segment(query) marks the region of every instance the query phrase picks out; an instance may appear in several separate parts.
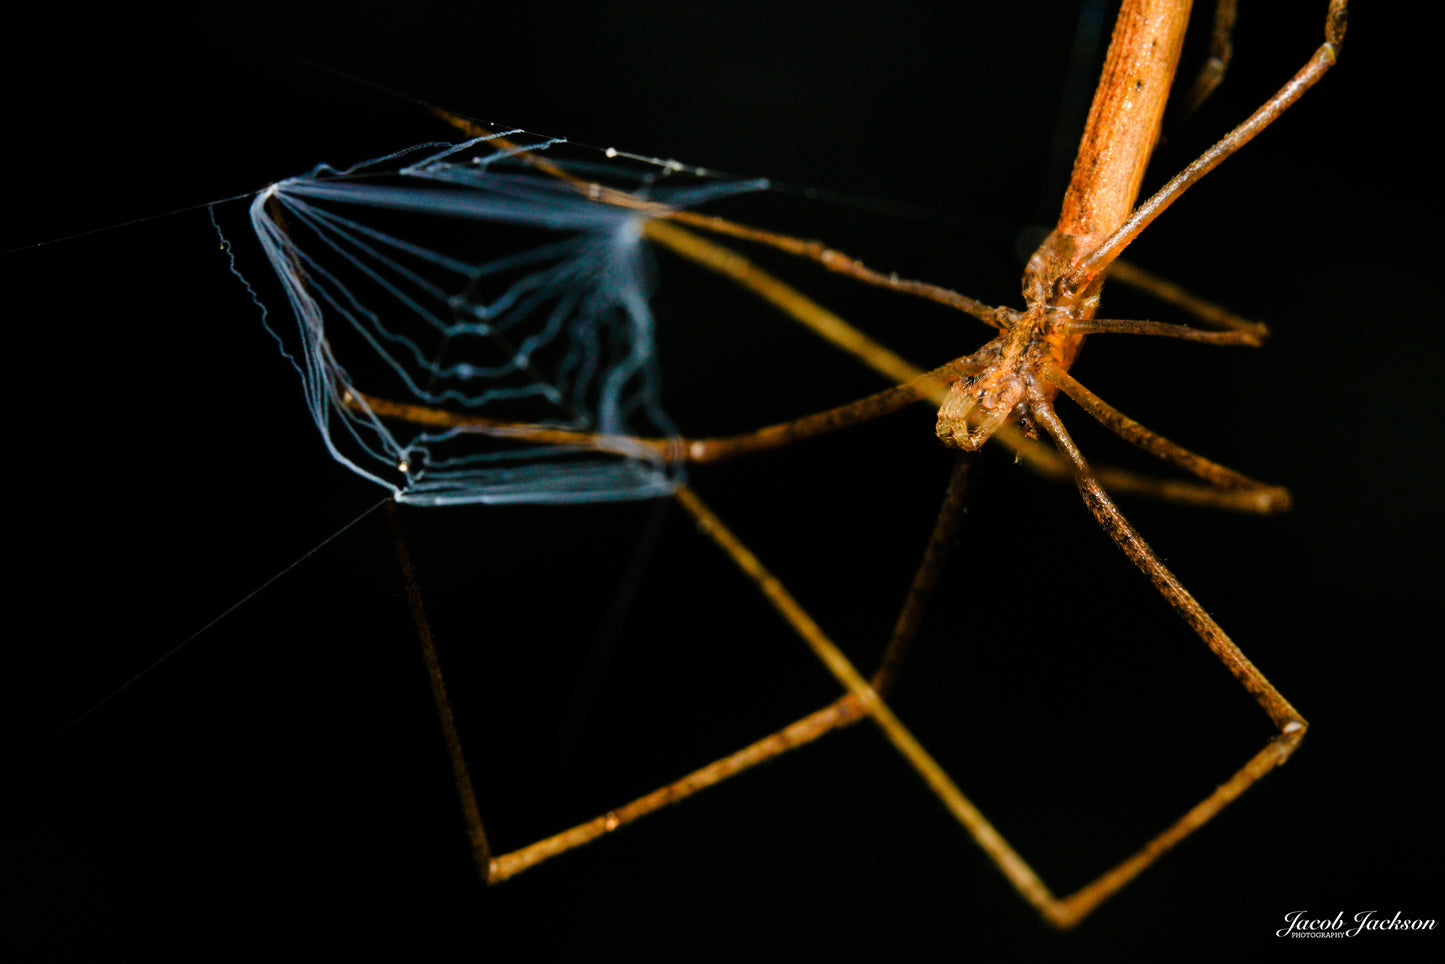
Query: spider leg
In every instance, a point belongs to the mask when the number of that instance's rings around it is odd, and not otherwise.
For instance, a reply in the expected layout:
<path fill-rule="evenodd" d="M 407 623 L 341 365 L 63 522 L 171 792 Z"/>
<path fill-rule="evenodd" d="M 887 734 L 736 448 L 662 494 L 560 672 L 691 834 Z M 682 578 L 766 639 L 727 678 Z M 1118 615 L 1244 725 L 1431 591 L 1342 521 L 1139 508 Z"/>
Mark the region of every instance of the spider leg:
<path fill-rule="evenodd" d="M 1285 509 L 1289 503 L 1274 496 L 1262 499 L 1259 490 L 1251 488 L 1232 489 L 1177 479 L 1159 477 L 1102 465 L 1093 467 L 1094 476 L 1110 491 L 1182 505 L 1258 514 L 1268 514 Z M 994 439 L 1015 453 L 1016 458 L 1038 474 L 1055 481 L 1073 481 L 1076 473 L 1072 464 L 1051 447 L 1028 438 L 1023 432 L 1006 424 L 995 433 Z"/>
<path fill-rule="evenodd" d="M 462 749 L 429 621 L 426 614 L 395 501 L 388 504 L 388 520 L 404 583 L 405 593 L 422 648 L 428 676 L 449 757 L 473 856 L 483 880 L 489 881 L 495 865 L 491 849 L 481 818 L 474 787 Z"/>
<path fill-rule="evenodd" d="M 1256 136 L 1291 106 L 1333 66 L 1346 29 L 1348 0 L 1331 0 L 1325 27 L 1325 41 L 1305 65 L 1272 97 L 1249 117 L 1182 171 L 1151 197 L 1139 205 L 1123 224 L 1078 263 L 1058 284 L 1061 291 L 1080 292 L 1112 264 L 1133 239 L 1190 187 Z"/>
<path fill-rule="evenodd" d="M 849 324 L 841 318 L 801 292 L 759 268 L 740 254 L 666 221 L 652 220 L 645 223 L 644 232 L 649 239 L 688 259 L 725 277 L 769 302 L 819 337 L 856 358 L 896 384 L 906 382 L 922 374 L 919 368 Z"/>
<path fill-rule="evenodd" d="M 1111 281 L 1116 281 L 1141 291 L 1165 303 L 1184 310 L 1206 325 L 1222 330 L 1252 333 L 1256 338 L 1256 344 L 1269 334 L 1266 325 L 1246 319 L 1128 261 L 1117 259 L 1109 266 L 1107 278 Z"/>
<path fill-rule="evenodd" d="M 734 435 L 696 438 L 646 437 L 610 435 L 469 415 L 352 392 L 346 401 L 380 416 L 426 426 L 455 428 L 514 439 L 561 445 L 584 445 L 602 451 L 629 453 L 643 447 L 664 458 L 676 457 L 693 464 L 708 464 L 782 447 L 884 417 L 920 400 L 935 404 L 944 386 L 976 369 L 977 365 L 966 358 L 921 374 L 908 381 L 842 405 Z"/>
<path fill-rule="evenodd" d="M 794 256 L 814 261 L 826 269 L 855 279 L 860 282 L 957 308 L 994 327 L 1000 327 L 991 307 L 945 287 L 921 281 L 905 279 L 869 268 L 859 260 L 819 242 L 748 226 L 716 216 L 682 210 L 668 212 L 663 216 L 679 233 L 692 234 L 675 226 L 680 224 L 774 248 Z M 431 108 L 430 112 L 439 119 L 472 137 L 493 137 L 498 146 L 512 143 L 471 119 L 437 108 Z M 534 154 L 525 154 L 535 168 L 570 184 L 591 195 L 593 184 Z M 636 199 L 623 195 L 613 199 L 614 203 L 637 204 Z M 685 248 L 687 242 L 674 234 L 672 238 Z M 650 235 L 652 228 L 661 222 L 652 219 L 648 223 Z M 671 246 L 668 239 L 653 238 Z M 680 250 L 686 258 L 692 256 Z"/>
<path fill-rule="evenodd" d="M 1072 334 L 1080 335 L 1097 334 L 1132 334 L 1173 338 L 1211 345 L 1257 347 L 1262 343 L 1260 334 L 1250 331 L 1208 331 L 1177 324 L 1142 320 L 1089 318 L 1070 322 L 1067 329 Z"/>
<path fill-rule="evenodd" d="M 977 461 L 976 453 L 959 452 L 957 456 L 932 533 L 878 666 L 870 680 L 874 689 L 885 696 L 890 692 L 903 660 L 917 635 L 921 622 L 962 522 Z"/>
<path fill-rule="evenodd" d="M 1237 0 L 1216 0 L 1208 58 L 1196 75 L 1183 97 L 1171 122 L 1182 123 L 1194 113 L 1222 82 L 1233 54 L 1232 36 L 1237 14 Z"/>
<path fill-rule="evenodd" d="M 682 447 L 687 461 L 697 463 L 711 463 L 781 447 L 867 422 L 899 410 L 913 402 L 924 401 L 934 404 L 941 387 L 974 370 L 976 366 L 963 359 L 871 395 L 830 409 L 731 436 L 685 440 Z"/>
<path fill-rule="evenodd" d="M 727 756 L 714 761 L 677 780 L 592 819 L 508 853 L 492 857 L 489 852 L 474 850 L 482 879 L 487 883 L 499 883 L 539 863 L 597 839 L 664 807 L 680 801 L 757 765 L 810 742 L 835 729 L 852 724 L 866 715 L 858 698 L 850 694 Z M 470 812 L 467 816 L 469 834 L 474 840 L 483 833 L 479 816 L 474 824 Z"/>
<path fill-rule="evenodd" d="M 1046 913 L 1055 900 L 1038 876 L 963 793 L 897 717 L 874 688 L 849 662 L 781 584 L 694 493 L 684 487 L 677 493 L 680 502 L 698 522 L 699 526 L 755 585 L 844 688 L 876 725 L 950 812 L 1026 899 Z M 942 516 L 948 517 L 958 510 L 948 504 L 959 500 L 968 475 L 966 467 L 954 471 Z M 957 518 L 941 521 L 940 528 L 952 530 Z M 927 555 L 922 568 L 930 569 Z M 931 576 L 923 576 L 922 581 L 931 582 Z"/>
<path fill-rule="evenodd" d="M 1078 486 L 1088 509 L 1116 543 L 1265 710 L 1279 734 L 1212 793 L 1136 852 L 1089 884 L 1059 902 L 1055 922 L 1065 927 L 1083 918 L 1104 899 L 1116 892 L 1175 844 L 1206 823 L 1265 774 L 1287 760 L 1303 739 L 1308 723 L 1255 666 L 1169 570 L 1118 510 L 1091 470 L 1051 406 L 1039 391 L 1030 398 L 1035 416 L 1075 468 Z"/>
<path fill-rule="evenodd" d="M 880 272 L 868 267 L 859 260 L 817 241 L 805 240 L 732 222 L 716 216 L 689 211 L 676 211 L 669 216 L 669 221 L 768 246 L 816 262 L 828 270 L 854 279 L 860 282 L 931 301 L 958 309 L 993 327 L 999 327 L 992 307 L 947 288 L 926 282 L 901 278 L 894 274 Z"/>
<path fill-rule="evenodd" d="M 1146 452 L 1221 489 L 1250 492 L 1260 503 L 1259 512 L 1282 511 L 1290 505 L 1288 490 L 1261 482 L 1203 457 L 1150 430 L 1106 403 L 1058 366 L 1045 361 L 1042 374 L 1090 415 L 1115 434 Z"/>

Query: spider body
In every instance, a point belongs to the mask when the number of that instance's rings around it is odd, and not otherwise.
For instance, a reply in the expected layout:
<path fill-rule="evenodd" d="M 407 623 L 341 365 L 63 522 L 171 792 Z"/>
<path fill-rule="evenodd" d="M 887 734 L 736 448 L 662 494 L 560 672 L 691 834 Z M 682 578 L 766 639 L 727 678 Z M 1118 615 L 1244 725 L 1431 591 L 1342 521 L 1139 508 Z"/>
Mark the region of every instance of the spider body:
<path fill-rule="evenodd" d="M 1033 405 L 1051 400 L 1059 389 L 1040 374 L 1045 359 L 1066 372 L 1078 354 L 1085 337 L 1072 331 L 1072 322 L 1093 318 L 1099 303 L 1098 283 L 1079 293 L 1060 293 L 1059 282 L 1076 264 L 1077 239 L 1057 231 L 1050 234 L 1028 261 L 1023 286 L 1026 308 L 1022 311 L 999 308 L 995 313 L 1003 332 L 973 354 L 954 363 L 971 372 L 953 384 L 939 411 L 936 433 L 944 444 L 963 451 L 977 451 L 1007 420 L 1016 420 L 1030 438 L 1035 437 Z"/>

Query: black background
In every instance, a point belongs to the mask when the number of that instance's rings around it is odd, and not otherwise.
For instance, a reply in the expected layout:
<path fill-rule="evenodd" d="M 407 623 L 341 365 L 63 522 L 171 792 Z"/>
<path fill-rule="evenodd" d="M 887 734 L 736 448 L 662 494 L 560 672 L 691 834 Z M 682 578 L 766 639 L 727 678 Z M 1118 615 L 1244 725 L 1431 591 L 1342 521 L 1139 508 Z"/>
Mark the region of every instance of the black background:
<path fill-rule="evenodd" d="M 1339 65 L 1305 101 L 1177 205 L 1130 250 L 1134 260 L 1272 327 L 1261 352 L 1096 338 L 1075 371 L 1103 397 L 1182 443 L 1295 492 L 1294 512 L 1260 520 L 1133 502 L 1123 507 L 1185 582 L 1314 725 L 1298 756 L 1067 936 L 1047 930 L 869 727 L 859 726 L 490 891 L 476 883 L 381 511 L 374 512 L 63 736 L 49 734 L 382 498 L 329 461 L 306 420 L 296 381 L 225 262 L 202 209 L 7 254 L 11 434 L 11 639 L 17 816 L 5 873 L 22 893 L 10 931 L 25 956 L 71 957 L 98 948 L 205 959 L 295 950 L 413 956 L 435 949 L 693 959 L 777 958 L 1202 959 L 1298 951 L 1273 935 L 1291 910 L 1439 917 L 1437 512 L 1434 399 L 1441 336 L 1427 305 L 1437 204 L 1421 138 L 1434 109 L 1406 38 L 1429 31 L 1359 9 Z M 182 19 L 63 14 L 12 28 L 6 249 L 244 194 L 325 160 L 340 165 L 448 134 L 403 96 L 535 131 L 886 202 L 846 206 L 772 194 L 748 214 L 775 227 L 825 239 L 875 265 L 1017 305 L 1017 232 L 1052 219 L 1068 168 L 1050 157 L 1078 15 L 1072 5 L 790 4 L 594 5 L 244 4 Z M 655 506 L 407 512 L 405 516 L 494 845 L 507 850 L 628 800 L 829 701 L 834 686 L 674 507 L 654 543 L 638 539 Z M 1268 739 L 1267 722 L 1092 523 L 1071 490 L 986 458 L 956 561 L 894 701 L 901 716 L 1058 892 L 1080 886 L 1203 796 Z M 875 657 L 925 536 L 948 465 L 921 410 L 788 453 L 693 473 L 696 485 L 862 666 Z M 669 411 L 687 432 L 727 431 L 820 408 L 878 388 L 877 380 L 693 268 L 663 260 L 657 300 Z M 1324 3 L 1245 4 L 1226 88 L 1157 153 L 1153 187 L 1254 108 L 1307 59 L 1320 38 Z M 818 297 L 924 364 L 972 351 L 982 327 L 783 265 Z M 628 561 L 639 550 L 648 563 L 607 657 L 597 641 Z M 1342 944 L 1387 960 L 1423 956 L 1439 935 L 1361 935 Z M 1063 411 L 1094 459 L 1134 464 L 1124 446 Z M 1153 302 L 1113 289 L 1107 315 L 1171 318 Z M 1081 121 L 1066 115 L 1065 155 Z"/>

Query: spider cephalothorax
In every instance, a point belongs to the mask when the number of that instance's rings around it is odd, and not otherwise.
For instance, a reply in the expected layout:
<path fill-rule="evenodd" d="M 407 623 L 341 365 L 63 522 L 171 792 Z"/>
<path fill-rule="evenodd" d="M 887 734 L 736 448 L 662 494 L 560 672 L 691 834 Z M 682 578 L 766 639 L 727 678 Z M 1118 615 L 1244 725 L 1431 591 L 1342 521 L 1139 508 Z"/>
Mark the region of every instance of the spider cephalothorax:
<path fill-rule="evenodd" d="M 994 311 L 1002 332 L 977 352 L 956 363 L 971 373 L 953 383 L 939 411 L 936 433 L 945 445 L 965 451 L 977 451 L 1003 424 L 1014 419 L 1032 436 L 1032 406 L 1034 398 L 1052 399 L 1058 388 L 1041 373 L 1046 361 L 1066 372 L 1077 356 L 1084 337 L 1073 330 L 1073 323 L 1092 318 L 1098 306 L 1100 283 L 1094 282 L 1078 293 L 1064 291 L 1059 279 L 1066 278 L 1077 262 L 1077 239 L 1057 231 L 1050 234 L 1031 257 L 1025 271 L 1023 289 L 1026 307 L 1022 312 L 1000 307 Z"/>

